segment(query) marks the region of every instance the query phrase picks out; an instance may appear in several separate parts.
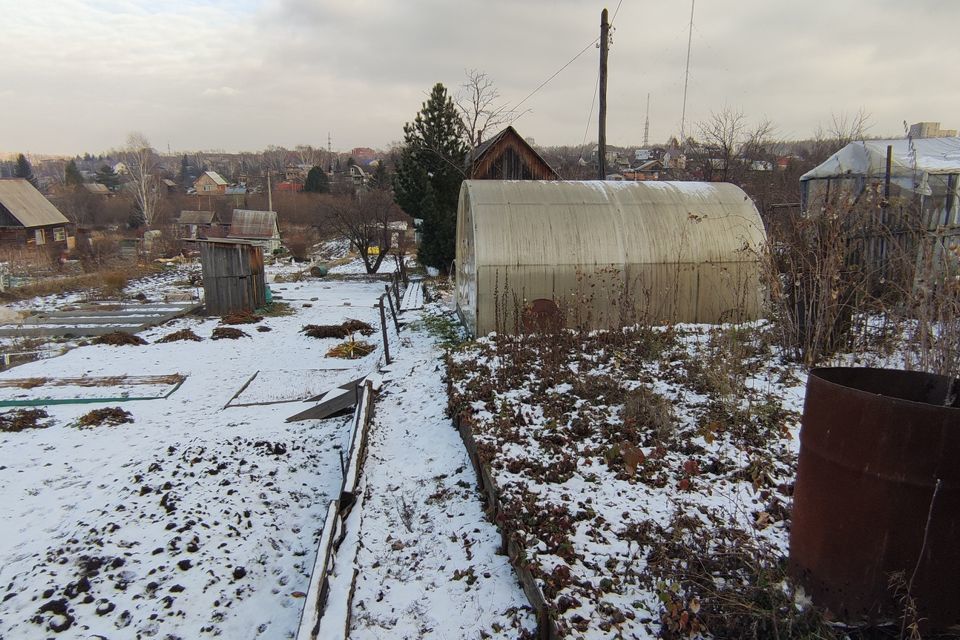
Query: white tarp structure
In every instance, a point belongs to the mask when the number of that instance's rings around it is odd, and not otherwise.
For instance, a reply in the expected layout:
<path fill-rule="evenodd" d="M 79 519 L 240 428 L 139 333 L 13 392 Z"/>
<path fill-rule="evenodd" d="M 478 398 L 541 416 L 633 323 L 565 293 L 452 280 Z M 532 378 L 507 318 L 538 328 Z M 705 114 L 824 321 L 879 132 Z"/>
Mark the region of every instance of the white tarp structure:
<path fill-rule="evenodd" d="M 890 176 L 892 185 L 896 185 L 902 191 L 920 196 L 923 202 L 922 210 L 929 215 L 930 226 L 958 224 L 957 193 L 960 171 L 960 137 L 940 138 L 873 140 L 852 142 L 800 178 L 803 208 L 807 210 L 829 196 L 831 189 L 849 189 L 855 198 L 868 186 L 884 183 L 886 173 L 887 148 L 891 147 L 892 157 Z"/>

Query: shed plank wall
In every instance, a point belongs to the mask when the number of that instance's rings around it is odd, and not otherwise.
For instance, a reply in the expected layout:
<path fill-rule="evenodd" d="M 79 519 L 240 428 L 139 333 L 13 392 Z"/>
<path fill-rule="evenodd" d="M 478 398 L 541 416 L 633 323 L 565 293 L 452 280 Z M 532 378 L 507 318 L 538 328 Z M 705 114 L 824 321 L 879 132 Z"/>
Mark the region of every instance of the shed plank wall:
<path fill-rule="evenodd" d="M 263 306 L 266 302 L 262 249 L 258 246 L 235 244 L 201 243 L 201 260 L 207 313 L 211 315 L 221 315 L 244 311 L 250 311 Z"/>

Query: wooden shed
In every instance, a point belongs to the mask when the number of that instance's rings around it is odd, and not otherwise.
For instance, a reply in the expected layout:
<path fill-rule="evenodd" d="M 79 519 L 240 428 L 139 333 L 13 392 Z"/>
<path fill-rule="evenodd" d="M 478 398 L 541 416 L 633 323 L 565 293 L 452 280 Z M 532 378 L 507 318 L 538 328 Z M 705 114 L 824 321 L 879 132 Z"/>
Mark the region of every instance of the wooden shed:
<path fill-rule="evenodd" d="M 509 126 L 490 139 L 476 147 L 471 155 L 472 167 L 470 174 L 471 179 L 480 180 L 559 180 L 560 176 L 519 134 L 512 126 Z"/>
<path fill-rule="evenodd" d="M 457 310 L 469 331 L 475 335 L 519 329 L 529 317 L 554 313 L 569 325 L 590 328 L 609 328 L 641 322 L 660 324 L 684 322 L 713 323 L 758 318 L 763 300 L 760 285 L 760 250 L 766 239 L 760 216 L 749 197 L 737 186 L 728 183 L 568 181 L 466 181 L 461 186 L 457 230 L 456 283 Z"/>
<path fill-rule="evenodd" d="M 200 247 L 206 311 L 208 315 L 222 315 L 245 311 L 250 312 L 266 304 L 266 288 L 264 274 L 263 249 L 257 244 L 241 240 L 211 238 L 197 241 Z"/>
<path fill-rule="evenodd" d="M 59 245 L 65 248 L 72 245 L 72 239 L 68 237 L 69 220 L 26 179 L 2 179 L 0 183 L 0 243 L 19 246 L 32 245 Z"/>
<path fill-rule="evenodd" d="M 234 209 L 232 218 L 227 237 L 233 239 L 245 240 L 259 245 L 266 251 L 272 253 L 282 246 L 277 213 L 273 211 L 266 211 Z"/>

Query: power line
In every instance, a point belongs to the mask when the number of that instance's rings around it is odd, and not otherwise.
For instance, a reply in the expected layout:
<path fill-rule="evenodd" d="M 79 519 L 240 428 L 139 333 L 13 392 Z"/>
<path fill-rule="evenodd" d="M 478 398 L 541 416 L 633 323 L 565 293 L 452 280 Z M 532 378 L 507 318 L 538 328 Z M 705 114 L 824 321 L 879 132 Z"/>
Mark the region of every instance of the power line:
<path fill-rule="evenodd" d="M 588 134 L 590 123 L 592 119 L 594 106 L 596 102 L 598 87 L 599 89 L 599 69 L 595 83 L 595 90 L 589 113 L 581 146 L 580 159 L 583 159 L 583 150 L 585 146 L 586 140 Z"/>
<path fill-rule="evenodd" d="M 544 81 L 535 89 L 516 105 L 510 111 L 517 111 L 521 105 L 522 105 L 553 79 L 568 67 L 588 50 L 596 45 L 601 38 L 598 36 L 587 45 L 578 53 L 559 69 Z M 514 122 L 522 116 L 525 112 L 517 115 L 510 123 Z"/>
<path fill-rule="evenodd" d="M 614 12 L 613 16 L 610 21 L 610 27 L 612 28 L 613 24 L 620 9 L 623 0 L 619 0 L 617 7 Z"/>

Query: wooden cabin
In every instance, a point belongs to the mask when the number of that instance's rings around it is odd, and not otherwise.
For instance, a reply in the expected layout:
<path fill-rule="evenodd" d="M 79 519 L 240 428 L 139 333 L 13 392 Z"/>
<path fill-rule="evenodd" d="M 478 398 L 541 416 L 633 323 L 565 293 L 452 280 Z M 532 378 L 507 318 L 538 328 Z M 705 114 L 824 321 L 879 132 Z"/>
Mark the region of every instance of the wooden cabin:
<path fill-rule="evenodd" d="M 476 180 L 559 180 L 560 176 L 515 130 L 512 126 L 508 127 L 474 149 L 471 155 L 471 165 L 470 178 Z"/>
<path fill-rule="evenodd" d="M 0 243 L 18 246 L 29 246 L 60 245 L 64 248 L 70 247 L 72 239 L 68 235 L 69 220 L 26 179 L 0 179 Z"/>

